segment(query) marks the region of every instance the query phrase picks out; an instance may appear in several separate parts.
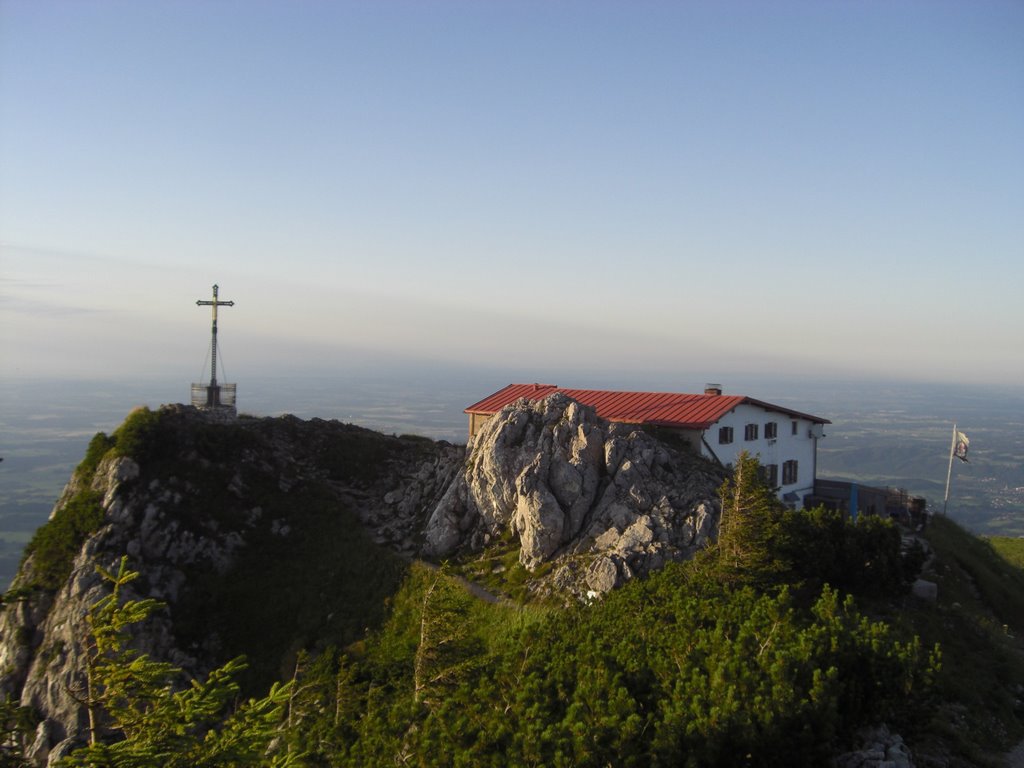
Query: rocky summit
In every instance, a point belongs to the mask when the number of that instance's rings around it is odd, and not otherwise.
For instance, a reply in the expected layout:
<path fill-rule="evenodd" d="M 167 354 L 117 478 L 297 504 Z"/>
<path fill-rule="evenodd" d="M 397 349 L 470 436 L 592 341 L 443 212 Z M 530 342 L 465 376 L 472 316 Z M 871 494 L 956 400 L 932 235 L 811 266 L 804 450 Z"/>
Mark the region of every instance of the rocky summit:
<path fill-rule="evenodd" d="M 290 416 L 220 422 L 195 409 L 179 405 L 133 413 L 111 438 L 99 434 L 28 550 L 0 616 L 0 697 L 9 696 L 43 717 L 28 756 L 41 766 L 83 741 L 87 610 L 109 591 L 96 568 L 114 569 L 122 555 L 139 574 L 127 598 L 154 598 L 167 605 L 134 634 L 134 647 L 198 677 L 239 652 L 260 657 L 249 646 L 269 645 L 268 675 L 272 676 L 290 644 L 312 642 L 320 634 L 351 643 L 364 629 L 362 614 L 345 624 L 344 610 L 364 593 L 395 588 L 393 560 L 416 556 L 420 529 L 463 461 L 464 448 L 416 437 L 385 436 L 356 426 L 315 419 L 306 422 Z"/>

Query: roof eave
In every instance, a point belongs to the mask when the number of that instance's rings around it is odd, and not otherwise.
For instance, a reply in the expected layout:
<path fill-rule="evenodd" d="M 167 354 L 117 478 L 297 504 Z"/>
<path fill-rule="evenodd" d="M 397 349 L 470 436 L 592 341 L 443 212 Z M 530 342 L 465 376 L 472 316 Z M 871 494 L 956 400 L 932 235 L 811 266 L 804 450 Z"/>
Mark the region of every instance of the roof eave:
<path fill-rule="evenodd" d="M 824 424 L 832 424 L 830 420 L 770 403 L 753 398 L 746 397 L 743 402 L 754 405 L 773 411 L 782 413 L 814 422 Z"/>

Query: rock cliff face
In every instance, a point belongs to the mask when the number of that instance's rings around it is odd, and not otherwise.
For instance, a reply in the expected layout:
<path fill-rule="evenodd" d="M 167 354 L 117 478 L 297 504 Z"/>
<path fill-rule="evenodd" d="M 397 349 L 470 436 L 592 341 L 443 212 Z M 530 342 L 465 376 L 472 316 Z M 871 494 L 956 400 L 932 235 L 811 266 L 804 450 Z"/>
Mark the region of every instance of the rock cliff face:
<path fill-rule="evenodd" d="M 554 559 L 553 582 L 578 595 L 605 592 L 636 575 L 643 575 L 670 560 L 689 558 L 715 531 L 719 513 L 717 491 L 723 479 L 721 469 L 691 453 L 673 449 L 639 429 L 602 420 L 592 410 L 559 393 L 533 404 L 523 400 L 506 408 L 489 420 L 477 435 L 464 468 L 429 519 L 424 534 L 426 555 L 441 557 L 460 551 L 480 549 L 510 532 L 521 546 L 520 561 L 530 571 Z"/>

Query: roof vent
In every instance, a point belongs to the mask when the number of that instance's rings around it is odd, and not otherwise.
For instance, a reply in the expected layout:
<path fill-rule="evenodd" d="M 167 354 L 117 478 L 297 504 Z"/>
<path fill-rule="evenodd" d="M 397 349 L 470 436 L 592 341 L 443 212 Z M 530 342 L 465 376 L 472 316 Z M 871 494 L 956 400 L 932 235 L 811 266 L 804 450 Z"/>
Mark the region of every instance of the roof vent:
<path fill-rule="evenodd" d="M 704 390 L 704 394 L 718 396 L 722 395 L 722 388 L 721 384 L 715 383 L 706 383 Z"/>

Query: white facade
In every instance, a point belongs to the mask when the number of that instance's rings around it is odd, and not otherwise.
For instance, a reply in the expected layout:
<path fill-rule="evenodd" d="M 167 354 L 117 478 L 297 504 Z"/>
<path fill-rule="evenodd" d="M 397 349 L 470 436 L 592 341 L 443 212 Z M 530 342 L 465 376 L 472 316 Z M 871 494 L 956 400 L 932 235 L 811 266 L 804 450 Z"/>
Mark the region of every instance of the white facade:
<path fill-rule="evenodd" d="M 739 454 L 744 450 L 756 458 L 769 475 L 770 484 L 779 488 L 779 499 L 802 508 L 806 496 L 813 493 L 816 474 L 817 440 L 824 436 L 822 424 L 787 412 L 774 410 L 750 403 L 742 403 L 719 419 L 714 425 L 704 431 L 700 447 L 702 455 L 727 465 L 734 464 Z"/>

